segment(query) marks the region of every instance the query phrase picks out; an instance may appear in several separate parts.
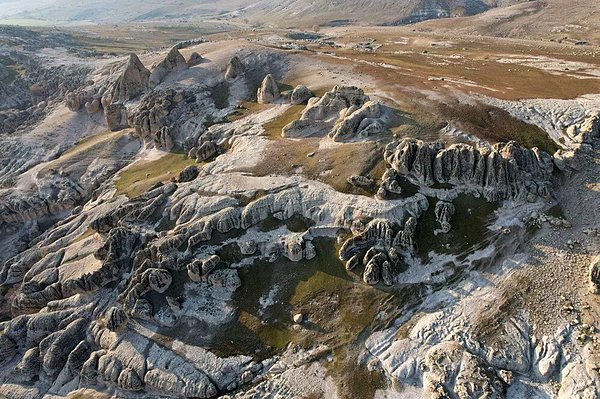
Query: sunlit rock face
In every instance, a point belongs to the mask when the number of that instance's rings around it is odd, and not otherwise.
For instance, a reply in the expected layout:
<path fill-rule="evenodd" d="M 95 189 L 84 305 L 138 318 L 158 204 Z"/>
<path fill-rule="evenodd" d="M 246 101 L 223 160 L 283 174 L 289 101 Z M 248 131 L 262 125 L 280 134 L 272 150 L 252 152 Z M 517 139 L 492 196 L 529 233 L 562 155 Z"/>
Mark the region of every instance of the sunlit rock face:
<path fill-rule="evenodd" d="M 538 197 L 549 198 L 549 183 L 553 169 L 552 158 L 546 153 L 535 148 L 531 150 L 525 148 L 514 142 L 497 144 L 490 149 L 478 149 L 469 145 L 459 144 L 446 148 L 440 143 L 427 143 L 413 139 L 406 139 L 401 142 L 389 145 L 386 151 L 386 161 L 396 171 L 411 177 L 420 183 L 430 185 L 446 183 L 469 186 L 478 190 L 490 201 L 497 201 L 505 199 L 517 199 L 533 201 Z"/>
<path fill-rule="evenodd" d="M 110 100 L 115 103 L 124 103 L 134 99 L 145 92 L 148 88 L 149 83 L 150 73 L 142 63 L 137 55 L 132 53 L 129 58 L 124 70 L 115 83 Z"/>

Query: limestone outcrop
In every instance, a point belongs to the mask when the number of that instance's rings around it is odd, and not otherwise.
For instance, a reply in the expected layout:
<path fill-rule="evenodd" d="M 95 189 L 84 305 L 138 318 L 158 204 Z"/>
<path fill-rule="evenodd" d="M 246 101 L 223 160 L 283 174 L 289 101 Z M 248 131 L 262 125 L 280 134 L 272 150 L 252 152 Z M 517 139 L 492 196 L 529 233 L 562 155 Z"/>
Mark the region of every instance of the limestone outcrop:
<path fill-rule="evenodd" d="M 353 176 L 350 176 L 347 180 L 348 183 L 354 186 L 358 187 L 362 187 L 366 188 L 370 187 L 374 185 L 374 180 L 369 177 L 365 176 L 362 176 L 357 175 Z"/>
<path fill-rule="evenodd" d="M 340 114 L 340 118 L 329 135 L 334 141 L 342 141 L 355 138 L 364 139 L 368 137 L 382 132 L 384 128 L 380 118 L 382 114 L 381 105 L 378 101 L 368 101 L 361 106 L 363 107 L 352 106 Z"/>
<path fill-rule="evenodd" d="M 270 74 L 267 74 L 262 82 L 262 83 L 257 92 L 257 99 L 258 103 L 263 104 L 268 104 L 273 102 L 279 99 L 280 95 L 280 91 L 276 81 L 274 77 Z"/>
<path fill-rule="evenodd" d="M 124 103 L 134 99 L 146 91 L 148 87 L 150 75 L 150 70 L 149 72 L 136 54 L 132 53 L 130 55 L 124 70 L 115 83 L 112 91 L 111 102 L 118 103 Z"/>
<path fill-rule="evenodd" d="M 228 63 L 225 74 L 225 78 L 228 80 L 233 80 L 241 76 L 245 73 L 246 67 L 242 62 L 238 56 L 233 56 Z"/>
<path fill-rule="evenodd" d="M 457 342 L 443 342 L 428 351 L 425 363 L 427 370 L 423 378 L 423 397 L 430 398 L 452 397 L 453 394 L 460 398 L 490 398 L 501 399 L 505 397 L 506 385 L 493 370 L 491 370 L 484 360 L 468 352 Z"/>
<path fill-rule="evenodd" d="M 313 94 L 311 90 L 307 87 L 303 85 L 297 85 L 293 90 L 290 96 L 290 100 L 291 104 L 295 105 L 302 104 L 312 98 Z"/>
<path fill-rule="evenodd" d="M 351 110 L 353 111 L 361 107 L 369 101 L 369 97 L 365 95 L 362 89 L 350 86 L 337 86 L 320 98 L 317 97 L 311 98 L 307 106 L 303 112 L 299 120 L 294 121 L 284 127 L 282 131 L 282 137 L 297 138 L 329 133 L 340 117 L 342 112 L 344 115 Z"/>
<path fill-rule="evenodd" d="M 191 68 L 192 67 L 201 64 L 203 61 L 204 63 L 204 58 L 198 53 L 197 52 L 193 52 L 187 61 L 187 66 Z"/>
<path fill-rule="evenodd" d="M 455 212 L 455 208 L 453 204 L 449 202 L 444 201 L 440 201 L 436 204 L 435 211 L 436 221 L 440 224 L 442 233 L 447 233 L 451 230 L 451 226 L 450 221 Z"/>
<path fill-rule="evenodd" d="M 187 69 L 188 65 L 185 59 L 176 47 L 173 47 L 169 52 L 163 61 L 160 62 L 152 71 L 148 79 L 148 83 L 151 88 L 154 88 L 162 82 L 168 74 L 179 71 Z"/>
<path fill-rule="evenodd" d="M 410 216 L 406 221 L 402 230 L 399 231 L 394 239 L 393 243 L 395 247 L 407 249 L 412 250 L 415 246 L 415 238 L 417 223 L 417 218 Z"/>
<path fill-rule="evenodd" d="M 175 148 L 191 148 L 201 132 L 203 132 L 203 126 L 200 120 L 193 123 L 189 122 L 196 117 L 200 118 L 205 109 L 205 104 L 198 100 L 194 91 L 184 90 L 167 89 L 165 90 L 156 90 L 143 97 L 138 107 L 131 111 L 129 118 L 129 125 L 135 128 L 137 134 L 145 140 L 152 142 L 158 148 L 169 151 Z"/>
<path fill-rule="evenodd" d="M 495 144 L 492 149 L 478 149 L 466 144 L 454 144 L 445 149 L 442 143 L 427 143 L 413 139 L 405 139 L 387 146 L 385 155 L 386 161 L 391 169 L 412 179 L 418 183 L 430 186 L 436 184 L 449 184 L 461 186 L 478 191 L 489 201 L 497 201 L 505 199 L 519 199 L 534 201 L 538 198 L 549 198 L 549 182 L 553 169 L 552 159 L 548 154 L 536 148 L 529 150 L 514 142 Z"/>
<path fill-rule="evenodd" d="M 187 167 L 183 170 L 180 173 L 177 180 L 181 183 L 188 182 L 189 182 L 195 179 L 199 174 L 199 168 L 194 165 L 192 165 Z"/>
<path fill-rule="evenodd" d="M 211 158 L 219 152 L 220 148 L 217 144 L 212 141 L 206 141 L 197 147 L 193 147 L 188 153 L 188 157 L 192 159 L 196 159 L 196 162 L 200 163 L 205 161 Z"/>
<path fill-rule="evenodd" d="M 592 144 L 595 139 L 600 138 L 600 114 L 596 113 L 587 116 L 583 122 L 579 124 L 574 124 L 569 126 L 566 130 L 567 136 L 575 142 L 581 144 Z"/>
<path fill-rule="evenodd" d="M 120 103 L 113 104 L 109 104 L 104 110 L 104 115 L 106 123 L 108 127 L 111 131 L 118 131 L 123 129 L 129 127 L 128 120 L 128 116 L 126 107 Z"/>

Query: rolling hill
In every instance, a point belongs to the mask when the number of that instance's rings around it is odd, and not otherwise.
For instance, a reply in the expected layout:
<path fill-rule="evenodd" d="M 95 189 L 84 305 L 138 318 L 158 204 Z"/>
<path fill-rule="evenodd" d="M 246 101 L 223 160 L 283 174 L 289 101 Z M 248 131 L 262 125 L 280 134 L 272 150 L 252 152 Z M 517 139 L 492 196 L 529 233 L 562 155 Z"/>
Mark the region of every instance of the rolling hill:
<path fill-rule="evenodd" d="M 164 1 L 148 0 L 144 1 L 136 0 L 125 2 L 114 0 L 93 0 L 81 2 L 74 2 L 67 0 L 25 1 L 5 0 L 0 2 L 0 20 L 25 20 L 62 24 L 96 23 L 101 24 L 136 22 L 196 21 L 209 18 L 228 19 L 236 19 L 268 26 L 297 27 L 309 24 L 359 24 L 363 25 L 378 24 L 404 24 L 432 19 L 472 15 L 484 12 L 492 8 L 520 2 L 524 0 L 261 0 L 257 1 L 243 0 L 172 0 Z"/>

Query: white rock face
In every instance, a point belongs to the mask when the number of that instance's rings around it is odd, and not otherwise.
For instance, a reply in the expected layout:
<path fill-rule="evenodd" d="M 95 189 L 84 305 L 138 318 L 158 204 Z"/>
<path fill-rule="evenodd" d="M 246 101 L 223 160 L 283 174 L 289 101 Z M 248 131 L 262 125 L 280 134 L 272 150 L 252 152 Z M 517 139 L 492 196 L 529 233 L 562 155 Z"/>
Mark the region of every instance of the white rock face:
<path fill-rule="evenodd" d="M 536 148 L 529 150 L 514 142 L 496 144 L 492 149 L 479 149 L 463 144 L 450 145 L 446 150 L 440 142 L 428 143 L 413 139 L 406 139 L 399 142 L 388 145 L 385 156 L 390 168 L 399 173 L 415 179 L 418 184 L 431 185 L 435 183 L 447 183 L 477 188 L 488 201 L 498 201 L 504 199 L 518 199 L 533 202 L 539 197 L 549 198 L 549 182 L 553 169 L 552 157 Z"/>
<path fill-rule="evenodd" d="M 274 77 L 270 74 L 267 74 L 262 82 L 262 83 L 257 92 L 257 101 L 261 104 L 268 104 L 273 102 L 279 99 L 280 95 L 280 91 L 278 87 L 277 83 Z"/>
<path fill-rule="evenodd" d="M 364 139 L 370 136 L 383 132 L 383 125 L 379 118 L 382 116 L 381 105 L 378 101 L 368 101 L 359 108 L 355 107 L 351 107 L 340 113 L 340 118 L 329 135 L 335 141 L 341 141 L 356 138 Z"/>
<path fill-rule="evenodd" d="M 294 88 L 294 89 L 291 94 L 290 98 L 290 102 L 294 105 L 302 104 L 303 103 L 309 100 L 309 99 L 313 97 L 313 94 L 309 88 L 303 85 L 299 85 Z"/>
<path fill-rule="evenodd" d="M 152 71 L 149 77 L 148 82 L 149 86 L 153 88 L 160 84 L 165 78 L 169 73 L 184 70 L 188 68 L 188 65 L 185 59 L 178 50 L 177 48 L 173 47 L 169 52 L 163 61 L 160 62 Z"/>
<path fill-rule="evenodd" d="M 118 103 L 123 103 L 132 100 L 142 94 L 148 88 L 150 73 L 142 63 L 137 55 L 132 53 L 129 58 L 124 70 L 115 83 L 110 100 L 111 102 Z"/>
<path fill-rule="evenodd" d="M 311 98 L 307 106 L 299 120 L 292 122 L 284 127 L 282 131 L 282 137 L 294 138 L 305 137 L 322 134 L 329 133 L 340 116 L 342 111 L 346 114 L 363 106 L 369 99 L 362 90 L 356 87 L 336 86 L 333 90 L 328 92 L 321 98 Z"/>

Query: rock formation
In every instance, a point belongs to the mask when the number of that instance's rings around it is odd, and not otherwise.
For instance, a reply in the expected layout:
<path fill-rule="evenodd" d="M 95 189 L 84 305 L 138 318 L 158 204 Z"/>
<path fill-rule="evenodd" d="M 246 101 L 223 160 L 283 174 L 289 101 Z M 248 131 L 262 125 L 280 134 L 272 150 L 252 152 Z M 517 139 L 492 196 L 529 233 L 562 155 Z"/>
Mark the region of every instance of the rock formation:
<path fill-rule="evenodd" d="M 425 363 L 428 371 L 424 375 L 423 390 L 424 397 L 430 398 L 443 397 L 450 397 L 452 392 L 460 398 L 480 398 L 484 397 L 500 399 L 505 397 L 506 384 L 494 373 L 482 359 L 465 351 L 458 342 L 446 342 L 438 345 L 429 350 Z"/>
<path fill-rule="evenodd" d="M 291 104 L 296 105 L 301 104 L 307 101 L 314 96 L 310 89 L 303 85 L 297 85 L 293 90 L 291 94 L 290 99 Z"/>
<path fill-rule="evenodd" d="M 414 249 L 415 243 L 415 236 L 417 224 L 416 218 L 411 216 L 406 221 L 402 230 L 398 232 L 398 233 L 394 239 L 393 245 L 396 247 L 408 249 Z"/>
<path fill-rule="evenodd" d="M 348 133 L 345 126 L 350 127 L 355 130 L 358 129 L 361 123 L 366 115 L 375 115 L 379 109 L 378 103 L 369 103 L 368 106 L 346 122 L 342 121 L 349 117 L 359 109 L 369 102 L 369 97 L 365 95 L 361 89 L 354 87 L 340 86 L 336 86 L 333 90 L 328 92 L 321 98 L 311 98 L 300 119 L 292 122 L 284 127 L 282 131 L 282 136 L 291 138 L 304 137 L 321 134 L 329 133 L 331 137 L 340 137 Z M 337 121 L 341 125 L 335 128 L 333 128 Z M 363 129 L 370 123 L 365 122 Z M 356 121 L 358 126 L 353 126 Z M 351 133 L 359 133 L 358 130 Z"/>
<path fill-rule="evenodd" d="M 246 68 L 238 56 L 233 56 L 228 63 L 225 74 L 225 78 L 228 80 L 233 80 L 240 76 L 242 76 L 245 72 Z"/>
<path fill-rule="evenodd" d="M 257 92 L 257 99 L 258 103 L 263 104 L 268 104 L 273 102 L 280 98 L 280 91 L 278 87 L 277 83 L 272 75 L 268 73 L 265 77 L 262 83 Z"/>
<path fill-rule="evenodd" d="M 149 77 L 148 82 L 150 87 L 154 88 L 162 82 L 166 76 L 170 73 L 187 69 L 188 65 L 185 59 L 178 50 L 177 48 L 173 47 L 169 52 L 163 61 L 160 62 L 152 71 Z"/>
<path fill-rule="evenodd" d="M 218 153 L 220 147 L 212 141 L 206 141 L 199 146 L 191 149 L 188 153 L 188 157 L 194 159 L 199 163 L 203 162 L 209 159 Z"/>
<path fill-rule="evenodd" d="M 204 63 L 204 58 L 198 53 L 197 52 L 193 52 L 190 56 L 187 62 L 187 66 L 191 68 L 192 67 L 201 64 L 203 61 Z"/>
<path fill-rule="evenodd" d="M 178 182 L 182 183 L 187 182 L 189 182 L 195 179 L 199 174 L 199 168 L 194 165 L 192 165 L 185 168 L 185 169 L 181 171 L 178 177 Z"/>
<path fill-rule="evenodd" d="M 462 186 L 479 191 L 489 201 L 497 201 L 505 199 L 521 199 L 533 201 L 540 197 L 545 198 L 549 196 L 549 183 L 553 168 L 552 159 L 548 154 L 536 148 L 529 150 L 514 142 L 496 144 L 492 149 L 478 149 L 465 144 L 456 144 L 446 148 L 440 143 L 426 143 L 413 139 L 407 139 L 388 145 L 385 156 L 390 168 L 413 179 L 420 184 L 429 185 L 445 183 Z"/>
<path fill-rule="evenodd" d="M 577 143 L 586 144 L 592 144 L 593 140 L 600 137 L 600 114 L 595 113 L 588 116 L 581 124 L 577 124 L 571 125 L 566 129 L 566 133 L 568 137 Z"/>
<path fill-rule="evenodd" d="M 206 104 L 198 100 L 194 92 L 186 90 L 165 89 L 167 90 L 156 90 L 143 97 L 139 105 L 130 113 L 129 120 L 130 126 L 134 127 L 138 135 L 154 143 L 155 147 L 170 151 L 175 147 L 188 149 L 192 147 L 193 143 L 204 130 L 202 119 L 203 112 L 207 112 Z"/>
<path fill-rule="evenodd" d="M 106 123 L 108 127 L 111 131 L 117 131 L 129 127 L 128 121 L 127 110 L 123 104 L 117 103 L 108 105 L 104 110 L 104 114 Z"/>
<path fill-rule="evenodd" d="M 349 108 L 344 112 L 340 114 L 340 118 L 329 135 L 335 141 L 340 141 L 355 138 L 365 139 L 363 138 L 383 132 L 383 125 L 380 119 L 382 112 L 380 103 L 376 101 L 368 101 L 361 107 L 353 106 Z"/>
<path fill-rule="evenodd" d="M 128 61 L 123 72 L 117 80 L 113 88 L 111 101 L 115 103 L 123 103 L 134 99 L 146 91 L 149 83 L 150 73 L 145 67 L 136 54 L 132 53 L 129 57 Z"/>
<path fill-rule="evenodd" d="M 453 204 L 449 202 L 444 201 L 440 201 L 436 204 L 435 211 L 436 221 L 440 224 L 442 233 L 448 233 L 451 229 L 450 221 L 455 212 L 455 208 Z"/>
<path fill-rule="evenodd" d="M 359 187 L 370 187 L 374 185 L 374 181 L 370 178 L 365 176 L 350 176 L 347 180 L 348 183 L 354 186 Z"/>

